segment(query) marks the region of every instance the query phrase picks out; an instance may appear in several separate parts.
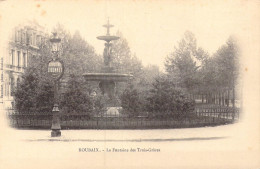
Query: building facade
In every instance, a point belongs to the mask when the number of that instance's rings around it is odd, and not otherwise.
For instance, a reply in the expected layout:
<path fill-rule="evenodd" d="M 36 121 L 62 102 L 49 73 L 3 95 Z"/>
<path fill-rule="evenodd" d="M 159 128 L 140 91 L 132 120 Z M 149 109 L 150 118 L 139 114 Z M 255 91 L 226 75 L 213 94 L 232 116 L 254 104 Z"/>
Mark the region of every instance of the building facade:
<path fill-rule="evenodd" d="M 46 38 L 47 36 L 44 30 L 44 28 L 35 22 L 28 22 L 25 24 L 16 26 L 7 37 L 1 48 L 2 53 L 1 54 L 0 66 L 1 71 L 0 102 L 2 109 L 14 109 L 14 93 L 15 89 L 19 84 L 21 80 L 21 76 L 24 72 L 26 68 L 30 65 L 30 61 L 34 57 L 39 57 L 39 47 L 46 42 Z"/>

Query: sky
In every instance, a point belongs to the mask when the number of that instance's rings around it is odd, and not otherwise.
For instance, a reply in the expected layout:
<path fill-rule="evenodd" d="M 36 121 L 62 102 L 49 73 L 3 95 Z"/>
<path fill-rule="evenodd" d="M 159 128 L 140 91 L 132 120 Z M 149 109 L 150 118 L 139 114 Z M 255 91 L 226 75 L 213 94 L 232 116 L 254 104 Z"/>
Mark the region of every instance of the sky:
<path fill-rule="evenodd" d="M 188 30 L 194 33 L 198 46 L 212 54 L 222 45 L 225 43 L 230 35 L 236 36 L 243 39 L 247 38 L 247 34 L 252 25 L 252 21 L 254 18 L 256 8 L 255 3 L 251 3 L 247 1 L 241 0 L 234 1 L 230 0 L 216 1 L 213 0 L 209 1 L 183 1 L 177 0 L 173 1 L 167 0 L 162 1 L 146 0 L 141 1 L 103 0 L 88 1 L 86 0 L 67 0 L 63 1 L 53 0 L 23 0 L 17 1 L 10 0 L 0 2 L 0 28 L 3 35 L 4 29 L 10 30 L 10 27 L 14 26 L 27 20 L 36 20 L 39 24 L 44 26 L 49 34 L 57 22 L 63 25 L 73 34 L 77 29 L 84 39 L 95 48 L 98 54 L 103 54 L 104 42 L 96 39 L 97 36 L 103 35 L 107 32 L 102 25 L 106 23 L 109 16 L 110 22 L 114 26 L 111 30 L 111 34 L 115 34 L 118 29 L 128 41 L 131 51 L 137 55 L 142 61 L 144 65 L 153 64 L 158 65 L 162 71 L 164 66 L 165 57 L 172 52 L 183 36 L 184 32 Z"/>

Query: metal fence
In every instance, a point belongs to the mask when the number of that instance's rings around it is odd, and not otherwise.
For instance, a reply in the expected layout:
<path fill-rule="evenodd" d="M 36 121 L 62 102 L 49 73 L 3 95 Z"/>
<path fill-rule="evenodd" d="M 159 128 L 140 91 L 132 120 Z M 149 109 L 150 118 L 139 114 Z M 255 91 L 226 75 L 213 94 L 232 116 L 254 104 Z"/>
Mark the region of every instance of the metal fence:
<path fill-rule="evenodd" d="M 202 117 L 200 116 L 212 117 L 217 118 L 230 120 L 235 121 L 239 120 L 239 110 L 238 108 L 222 107 L 213 107 L 215 108 L 209 107 L 198 107 L 194 109 L 197 116 Z"/>
<path fill-rule="evenodd" d="M 238 109 L 222 107 L 196 107 L 195 111 L 191 113 L 187 117 L 183 118 L 152 118 L 148 116 L 136 117 L 129 117 L 123 116 L 113 117 L 106 117 L 102 116 L 98 117 L 91 117 L 86 114 L 61 114 L 61 125 L 62 129 L 133 129 L 174 128 L 200 127 L 207 126 L 213 126 L 225 124 L 232 123 L 238 120 L 239 116 L 239 111 Z M 52 113 L 23 113 L 23 114 L 12 111 L 8 111 L 7 114 L 11 126 L 17 128 L 25 128 L 48 129 L 51 127 L 52 119 Z"/>

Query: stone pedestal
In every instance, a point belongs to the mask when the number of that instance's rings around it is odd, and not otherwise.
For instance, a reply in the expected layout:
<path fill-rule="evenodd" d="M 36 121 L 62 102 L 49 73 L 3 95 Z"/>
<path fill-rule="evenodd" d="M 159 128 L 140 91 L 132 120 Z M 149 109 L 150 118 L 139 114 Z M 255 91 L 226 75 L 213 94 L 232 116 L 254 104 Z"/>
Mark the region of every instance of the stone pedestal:
<path fill-rule="evenodd" d="M 102 81 L 99 83 L 99 87 L 102 92 L 103 96 L 105 94 L 107 94 L 110 99 L 113 99 L 115 94 L 115 82 L 113 81 Z"/>
<path fill-rule="evenodd" d="M 52 112 L 53 112 L 53 116 L 51 130 L 52 130 L 51 135 L 51 137 L 57 137 L 61 136 L 61 132 L 60 129 L 61 131 L 60 120 L 60 115 L 59 110 L 57 106 L 58 105 L 55 105 Z"/>
<path fill-rule="evenodd" d="M 61 131 L 59 130 L 52 130 L 51 135 L 51 137 L 60 137 L 61 135 Z"/>

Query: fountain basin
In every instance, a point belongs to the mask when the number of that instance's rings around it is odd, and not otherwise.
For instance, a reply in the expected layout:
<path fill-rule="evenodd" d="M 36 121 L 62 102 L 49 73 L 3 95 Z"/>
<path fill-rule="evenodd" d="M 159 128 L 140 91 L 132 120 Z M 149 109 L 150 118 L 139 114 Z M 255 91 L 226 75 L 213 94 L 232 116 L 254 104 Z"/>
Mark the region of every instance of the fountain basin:
<path fill-rule="evenodd" d="M 98 36 L 97 39 L 102 40 L 109 42 L 113 40 L 116 40 L 120 38 L 116 36 L 105 35 L 107 36 Z"/>
<path fill-rule="evenodd" d="M 84 77 L 86 81 L 110 81 L 119 82 L 123 82 L 127 81 L 133 77 L 133 75 L 129 74 L 113 73 L 86 73 L 82 75 L 84 76 L 82 77 Z"/>

